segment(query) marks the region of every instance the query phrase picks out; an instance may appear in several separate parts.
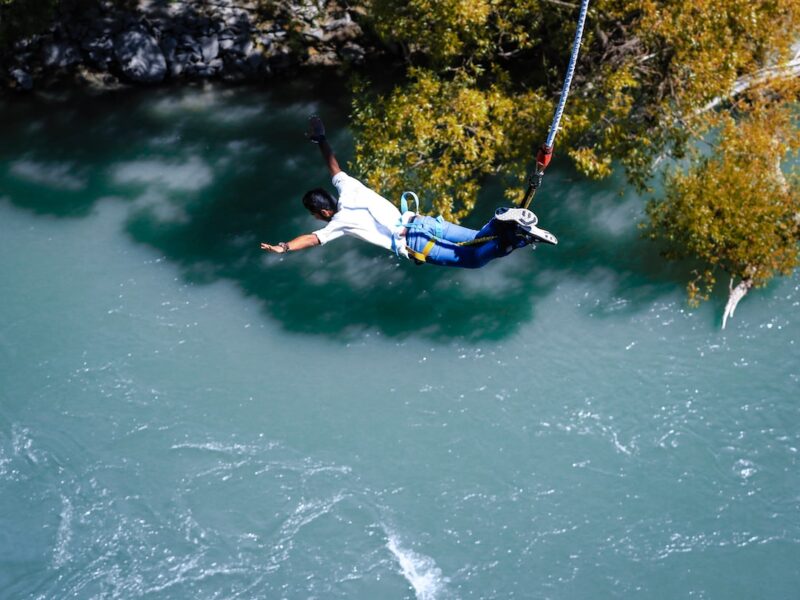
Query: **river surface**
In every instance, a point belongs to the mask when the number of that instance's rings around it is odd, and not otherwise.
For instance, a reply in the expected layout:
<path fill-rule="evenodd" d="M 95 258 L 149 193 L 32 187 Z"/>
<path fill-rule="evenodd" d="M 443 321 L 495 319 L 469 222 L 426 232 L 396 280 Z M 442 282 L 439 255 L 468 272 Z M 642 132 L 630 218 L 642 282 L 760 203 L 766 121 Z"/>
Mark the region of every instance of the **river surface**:
<path fill-rule="evenodd" d="M 284 257 L 262 254 L 258 241 L 277 242 L 318 227 L 299 204 L 304 189 L 330 185 L 316 149 L 302 138 L 306 115 L 319 110 L 343 159 L 353 154 L 344 105 L 318 104 L 311 92 L 208 88 L 93 97 L 69 95 L 0 103 L 0 598 L 304 599 L 715 598 L 794 599 L 800 588 L 800 278 L 783 279 L 746 297 L 725 332 L 719 329 L 723 295 L 693 311 L 686 306 L 684 288 L 690 266 L 666 264 L 637 230 L 643 203 L 617 179 L 590 184 L 555 162 L 534 205 L 542 225 L 560 236 L 560 246 L 521 250 L 476 272 L 416 266 L 352 239 Z M 477 226 L 500 202 L 500 189 L 489 185 L 472 224 Z"/>

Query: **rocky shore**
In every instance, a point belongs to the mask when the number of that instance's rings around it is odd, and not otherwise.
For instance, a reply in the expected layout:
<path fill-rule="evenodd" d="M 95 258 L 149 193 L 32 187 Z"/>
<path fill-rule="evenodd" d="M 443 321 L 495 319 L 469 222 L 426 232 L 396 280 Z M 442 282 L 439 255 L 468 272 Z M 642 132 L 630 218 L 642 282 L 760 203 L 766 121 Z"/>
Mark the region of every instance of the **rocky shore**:
<path fill-rule="evenodd" d="M 363 62 L 368 49 L 362 29 L 357 22 L 358 14 L 338 0 L 276 0 L 272 2 L 253 2 L 246 0 L 191 1 L 187 0 L 142 0 L 132 9 L 121 9 L 112 2 L 101 1 L 88 10 L 64 9 L 47 31 L 18 41 L 0 57 L 0 85 L 23 92 L 45 86 L 55 81 L 73 81 L 99 87 L 111 87 L 128 84 L 158 84 L 167 82 L 216 79 L 234 82 L 259 81 L 301 66 L 332 66 Z"/>

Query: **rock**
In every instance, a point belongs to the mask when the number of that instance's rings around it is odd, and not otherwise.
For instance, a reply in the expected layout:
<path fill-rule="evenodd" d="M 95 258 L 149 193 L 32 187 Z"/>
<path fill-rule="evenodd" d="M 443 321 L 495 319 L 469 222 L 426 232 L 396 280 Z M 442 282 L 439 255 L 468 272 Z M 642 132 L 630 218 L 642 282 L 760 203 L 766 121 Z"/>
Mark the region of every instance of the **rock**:
<path fill-rule="evenodd" d="M 288 68 L 296 62 L 297 58 L 288 46 L 281 45 L 271 49 L 269 57 L 269 63 L 273 68 L 281 70 Z"/>
<path fill-rule="evenodd" d="M 85 21 L 80 21 L 76 22 L 68 22 L 65 27 L 66 32 L 70 39 L 77 40 L 83 40 L 89 33 L 89 27 Z"/>
<path fill-rule="evenodd" d="M 29 91 L 33 88 L 33 80 L 28 72 L 21 68 L 16 68 L 9 71 L 9 73 L 16 83 L 18 87 L 24 90 Z"/>
<path fill-rule="evenodd" d="M 263 66 L 265 62 L 262 54 L 258 52 L 253 52 L 246 57 L 245 61 L 245 65 L 246 70 L 253 72 L 258 72 Z"/>
<path fill-rule="evenodd" d="M 174 61 L 176 50 L 178 46 L 177 40 L 173 37 L 169 35 L 163 35 L 160 41 L 160 47 L 168 63 Z"/>
<path fill-rule="evenodd" d="M 32 47 L 38 40 L 36 36 L 31 37 L 21 38 L 14 42 L 13 46 L 14 52 L 21 52 L 26 51 Z"/>
<path fill-rule="evenodd" d="M 188 34 L 183 34 L 180 39 L 180 45 L 185 49 L 189 49 L 198 54 L 202 54 L 202 48 L 199 42 L 195 38 Z"/>
<path fill-rule="evenodd" d="M 260 45 L 265 48 L 269 48 L 273 44 L 277 38 L 273 33 L 260 33 L 255 36 L 255 41 Z"/>
<path fill-rule="evenodd" d="M 181 36 L 186 33 L 186 29 L 182 21 L 178 20 L 174 20 L 172 21 L 168 21 L 165 25 L 165 30 L 173 37 L 179 40 Z"/>
<path fill-rule="evenodd" d="M 112 61 L 111 55 L 105 53 L 93 51 L 88 51 L 88 56 L 89 62 L 97 67 L 104 69 L 107 68 Z"/>
<path fill-rule="evenodd" d="M 347 42 L 339 51 L 339 55 L 343 61 L 358 64 L 363 62 L 367 53 L 364 48 L 352 42 Z"/>
<path fill-rule="evenodd" d="M 99 37 L 87 38 L 82 41 L 81 46 L 86 52 L 91 63 L 103 68 L 107 67 L 112 60 L 114 47 L 113 42 L 109 37 Z"/>
<path fill-rule="evenodd" d="M 325 36 L 324 31 L 320 28 L 308 28 L 303 31 L 303 36 L 312 41 L 321 42 Z"/>
<path fill-rule="evenodd" d="M 210 78 L 222 73 L 224 66 L 222 59 L 215 59 L 206 64 L 202 64 L 194 65 L 190 70 L 194 75 L 204 78 Z"/>
<path fill-rule="evenodd" d="M 113 50 L 113 42 L 110 37 L 102 35 L 99 36 L 87 37 L 82 40 L 81 45 L 84 50 L 89 51 L 93 50 L 96 51 L 108 52 L 110 54 Z"/>
<path fill-rule="evenodd" d="M 201 52 L 204 62 L 209 63 L 218 57 L 219 53 L 219 41 L 216 35 L 205 37 L 201 37 L 200 40 Z"/>
<path fill-rule="evenodd" d="M 245 38 L 243 37 L 237 39 L 235 44 L 232 50 L 237 53 L 245 57 L 249 56 L 253 53 L 254 47 L 253 41 L 249 37 Z"/>
<path fill-rule="evenodd" d="M 247 13 L 243 11 L 237 12 L 231 11 L 224 14 L 223 21 L 227 27 L 236 28 L 248 27 L 250 22 Z"/>
<path fill-rule="evenodd" d="M 318 3 L 311 0 L 301 0 L 295 2 L 292 11 L 295 17 L 298 17 L 308 22 L 313 22 L 323 17 L 323 9 Z"/>
<path fill-rule="evenodd" d="M 331 51 L 319 52 L 313 52 L 309 51 L 309 55 L 306 64 L 312 66 L 324 66 L 326 67 L 338 65 L 340 62 L 338 57 L 335 52 Z"/>
<path fill-rule="evenodd" d="M 31 52 L 20 52 L 14 54 L 14 59 L 13 64 L 21 66 L 27 70 L 30 70 L 28 65 L 35 65 L 38 61 L 36 56 Z"/>
<path fill-rule="evenodd" d="M 100 90 L 107 90 L 121 87 L 118 79 L 112 75 L 108 73 L 90 71 L 90 70 L 83 67 L 79 67 L 77 75 L 77 80 L 82 82 L 90 87 Z"/>
<path fill-rule="evenodd" d="M 76 64 L 81 61 L 81 57 L 79 49 L 71 43 L 54 41 L 45 45 L 43 49 L 43 59 L 45 66 L 51 68 L 62 69 Z"/>
<path fill-rule="evenodd" d="M 82 12 L 81 17 L 85 20 L 90 23 L 102 17 L 102 13 L 97 5 L 91 6 L 91 5 L 84 8 Z"/>
<path fill-rule="evenodd" d="M 365 34 L 349 14 L 359 11 L 341 0 L 227 0 L 195 2 L 191 0 L 93 0 L 84 4 L 82 0 L 42 0 L 71 6 L 61 11 L 51 27 L 36 36 L 17 40 L 0 71 L 9 85 L 19 89 L 30 89 L 33 85 L 32 73 L 36 74 L 37 87 L 53 75 L 63 75 L 66 70 L 91 86 L 104 87 L 103 77 L 112 73 L 125 81 L 143 84 L 160 82 L 169 77 L 189 79 L 215 77 L 228 80 L 255 80 L 300 65 L 334 65 L 363 62 L 366 52 L 360 44 Z"/>
<path fill-rule="evenodd" d="M 93 21 L 92 24 L 93 31 L 99 36 L 104 36 L 111 37 L 118 33 L 121 29 L 121 24 L 117 18 L 113 16 L 107 16 L 100 19 Z"/>
<path fill-rule="evenodd" d="M 326 31 L 330 31 L 344 27 L 347 27 L 354 23 L 353 21 L 349 14 L 350 13 L 346 13 L 342 18 L 329 20 L 323 23 L 323 27 Z"/>
<path fill-rule="evenodd" d="M 363 32 L 358 24 L 348 19 L 339 19 L 325 26 L 324 29 L 326 33 L 323 39 L 326 42 L 336 42 L 341 43 L 358 39 L 362 36 Z"/>
<path fill-rule="evenodd" d="M 170 72 L 173 77 L 178 77 L 183 74 L 189 64 L 191 64 L 191 55 L 184 53 L 176 53 L 173 60 L 170 65 Z"/>
<path fill-rule="evenodd" d="M 122 72 L 129 79 L 138 83 L 158 83 L 164 80 L 167 73 L 167 65 L 166 60 L 157 42 L 153 36 L 139 30 L 128 30 L 118 35 L 114 42 L 114 50 Z"/>
<path fill-rule="evenodd" d="M 163 19 L 153 19 L 152 24 L 150 30 L 153 35 L 160 43 L 163 37 L 169 30 L 171 24 Z"/>

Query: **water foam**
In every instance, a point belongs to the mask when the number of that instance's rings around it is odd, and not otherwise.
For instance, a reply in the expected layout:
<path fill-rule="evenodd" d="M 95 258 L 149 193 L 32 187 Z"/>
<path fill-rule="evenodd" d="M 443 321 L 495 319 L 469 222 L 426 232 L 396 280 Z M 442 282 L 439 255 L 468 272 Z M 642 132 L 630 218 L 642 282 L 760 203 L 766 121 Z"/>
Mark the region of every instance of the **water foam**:
<path fill-rule="evenodd" d="M 12 447 L 14 455 L 18 457 L 25 458 L 34 464 L 39 464 L 43 457 L 33 446 L 33 440 L 30 429 L 20 426 L 15 424 L 12 428 Z"/>
<path fill-rule="evenodd" d="M 169 449 L 176 450 L 187 449 L 202 450 L 224 454 L 237 455 L 255 455 L 264 449 L 257 446 L 237 443 L 227 444 L 216 442 L 195 443 L 189 442 L 174 444 Z M 265 449 L 271 449 L 271 446 Z"/>
<path fill-rule="evenodd" d="M 278 570 L 282 564 L 288 560 L 294 547 L 297 536 L 301 529 L 331 512 L 338 503 L 349 496 L 340 492 L 329 498 L 301 501 L 290 516 L 282 524 L 278 533 L 277 539 L 274 544 L 274 553 L 269 559 L 266 571 L 271 572 Z"/>
<path fill-rule="evenodd" d="M 441 569 L 437 567 L 434 560 L 430 557 L 402 547 L 397 535 L 387 531 L 388 540 L 386 546 L 396 559 L 400 567 L 403 577 L 407 580 L 414 590 L 417 600 L 434 600 L 441 598 L 441 594 L 445 592 L 448 579 L 443 576 Z"/>
<path fill-rule="evenodd" d="M 72 535 L 73 507 L 68 497 L 62 495 L 62 509 L 60 515 L 60 520 L 53 553 L 53 567 L 57 569 L 61 567 L 68 562 L 71 558 L 68 548 Z"/>

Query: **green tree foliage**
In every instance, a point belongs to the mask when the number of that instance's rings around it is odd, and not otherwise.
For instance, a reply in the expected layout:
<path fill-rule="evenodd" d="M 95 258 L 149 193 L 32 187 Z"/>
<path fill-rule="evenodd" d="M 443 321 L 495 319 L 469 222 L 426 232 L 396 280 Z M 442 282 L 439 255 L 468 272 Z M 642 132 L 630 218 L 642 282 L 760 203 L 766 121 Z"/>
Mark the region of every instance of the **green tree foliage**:
<path fill-rule="evenodd" d="M 520 162 L 519 144 L 505 138 L 516 133 L 513 122 L 524 119 L 542 121 L 549 116 L 536 93 L 531 93 L 524 112 L 496 85 L 485 88 L 477 86 L 473 78 L 462 72 L 450 80 L 439 78 L 427 70 L 412 71 L 410 84 L 388 96 L 359 106 L 356 110 L 356 120 L 362 132 L 356 147 L 358 171 L 364 175 L 370 185 L 383 190 L 424 189 L 435 211 L 450 219 L 461 219 L 473 209 L 481 176 L 503 171 L 505 166 Z"/>
<path fill-rule="evenodd" d="M 721 115 L 719 132 L 712 153 L 704 155 L 693 149 L 694 159 L 687 171 L 675 170 L 668 175 L 665 199 L 648 204 L 651 237 L 669 241 L 669 258 L 691 258 L 700 261 L 701 267 L 688 285 L 689 299 L 694 304 L 708 297 L 720 271 L 756 287 L 762 286 L 774 276 L 790 274 L 798 263 L 798 241 L 800 237 L 800 188 L 794 175 L 787 176 L 781 167 L 782 160 L 800 150 L 800 134 L 789 107 L 770 100 L 763 100 L 736 118 L 729 114 Z"/>
<path fill-rule="evenodd" d="M 615 163 L 622 164 L 631 183 L 646 191 L 658 164 L 668 173 L 664 199 L 650 206 L 651 236 L 688 246 L 669 254 L 697 257 L 714 272 L 721 270 L 740 278 L 749 273 L 759 284 L 794 267 L 798 236 L 785 217 L 796 212 L 797 182 L 792 176 L 781 186 L 774 167 L 795 145 L 797 123 L 790 119 L 786 107 L 800 98 L 797 74 L 786 67 L 800 31 L 800 0 L 594 0 L 590 8 L 579 65 L 556 146 L 557 153 L 568 156 L 578 170 L 589 177 L 606 177 Z M 433 199 L 434 209 L 456 219 L 470 212 L 482 178 L 489 173 L 509 176 L 509 198 L 516 199 L 534 150 L 545 138 L 569 56 L 579 6 L 567 0 L 366 0 L 367 12 L 375 30 L 390 47 L 400 47 L 408 67 L 406 80 L 388 93 L 375 95 L 362 83 L 353 104 L 357 136 L 356 167 L 387 195 L 396 197 L 402 189 L 416 188 Z M 693 226 L 690 218 L 680 218 L 692 244 L 672 226 L 684 202 L 695 208 L 712 197 L 729 208 L 707 207 L 710 224 Z M 709 156 L 696 149 L 717 134 L 720 140 Z M 744 135 L 766 137 L 765 131 L 778 143 L 748 144 Z M 762 224 L 761 230 L 745 229 L 735 223 Z M 746 232 L 751 235 L 749 244 L 738 239 Z M 714 278 L 701 277 L 704 290 Z M 763 236 L 761 243 L 752 244 L 752 235 Z M 705 297 L 693 287 L 693 299 Z M 747 159 L 749 180 L 742 174 Z M 772 235 L 770 226 L 785 233 Z M 747 158 L 738 152 L 747 145 Z M 761 204 L 772 201 L 770 212 Z M 738 206 L 735 222 L 730 213 Z"/>

